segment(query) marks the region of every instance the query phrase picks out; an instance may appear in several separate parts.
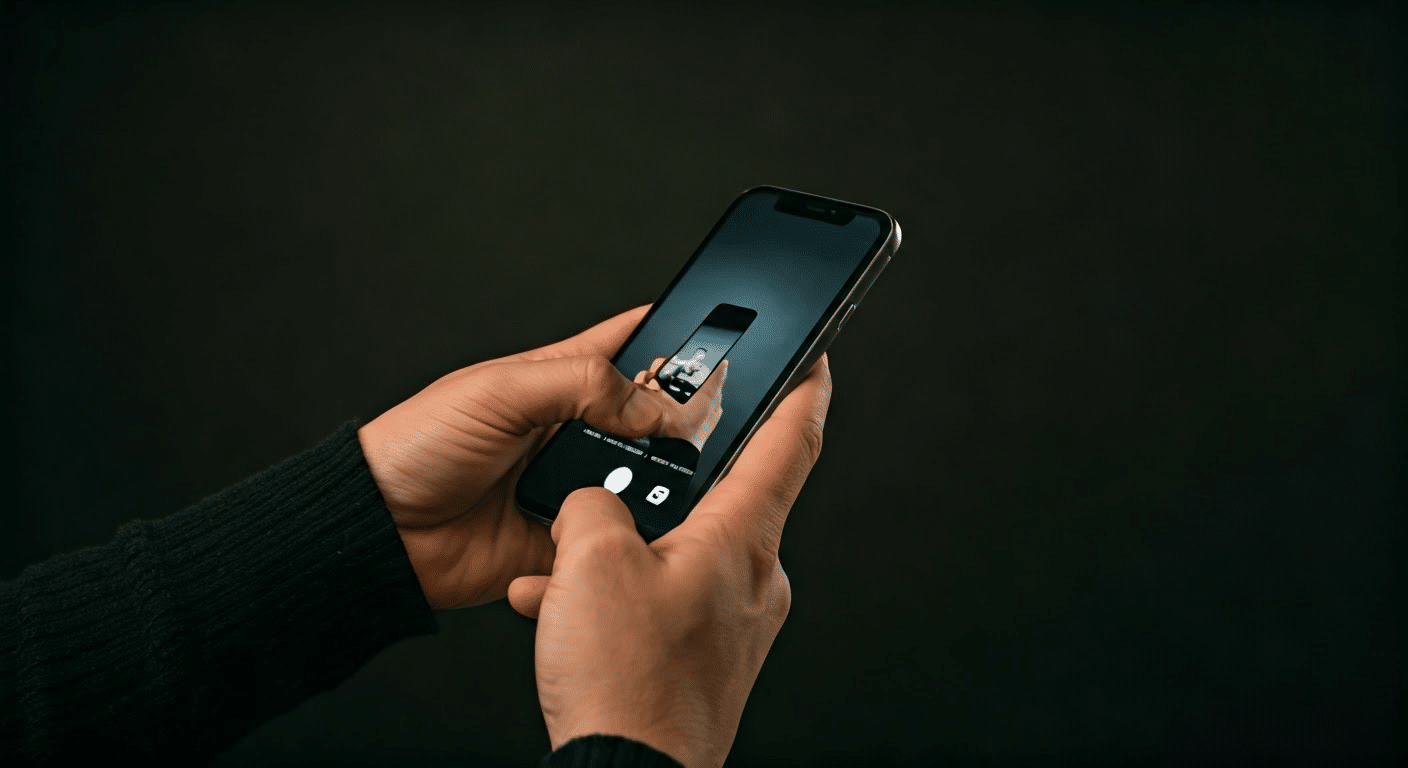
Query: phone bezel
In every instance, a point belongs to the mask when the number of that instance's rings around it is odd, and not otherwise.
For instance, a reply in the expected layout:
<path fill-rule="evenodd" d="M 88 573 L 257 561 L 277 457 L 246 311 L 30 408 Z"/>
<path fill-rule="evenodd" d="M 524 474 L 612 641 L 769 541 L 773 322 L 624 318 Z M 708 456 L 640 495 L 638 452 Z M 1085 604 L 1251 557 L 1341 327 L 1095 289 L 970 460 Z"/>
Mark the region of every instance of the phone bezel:
<path fill-rule="evenodd" d="M 883 232 L 833 299 L 822 317 L 809 333 L 784 370 L 787 374 L 774 383 L 759 405 L 744 423 L 745 427 L 721 455 L 727 458 L 719 463 L 701 486 L 695 503 L 726 475 L 753 435 L 781 401 L 807 374 L 837 335 L 842 314 L 848 308 L 859 304 L 870 287 L 898 248 L 902 236 L 898 223 L 891 215 L 880 209 L 772 185 L 761 185 L 744 190 L 733 200 L 611 358 L 611 364 L 616 365 L 621 354 L 652 319 L 657 309 L 676 287 L 736 208 L 751 195 L 763 192 L 797 196 L 830 209 L 841 208 L 880 221 Z M 534 509 L 547 506 L 525 498 L 517 484 L 514 490 L 515 503 L 523 514 L 550 526 L 560 510 Z M 558 437 L 554 433 L 531 460 L 536 460 Z M 787 215 L 802 215 L 791 211 L 779 210 Z"/>

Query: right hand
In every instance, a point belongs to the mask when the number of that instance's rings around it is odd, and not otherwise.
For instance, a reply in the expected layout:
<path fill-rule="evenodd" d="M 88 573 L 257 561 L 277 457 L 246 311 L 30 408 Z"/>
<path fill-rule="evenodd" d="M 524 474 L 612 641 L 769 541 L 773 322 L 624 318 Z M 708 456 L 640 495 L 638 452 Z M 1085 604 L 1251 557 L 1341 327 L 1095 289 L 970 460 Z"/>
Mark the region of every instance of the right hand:
<path fill-rule="evenodd" d="M 780 537 L 790 508 L 821 451 L 823 427 L 831 393 L 831 379 L 825 355 L 759 428 L 730 471 L 674 530 L 647 545 L 637 532 L 630 511 L 616 495 L 602 487 L 582 488 L 567 497 L 550 531 L 556 547 L 552 575 L 517 577 L 507 590 L 511 605 L 523 615 L 537 619 L 535 662 L 539 696 L 553 750 L 581 735 L 616 734 L 643 742 L 693 768 L 721 767 L 733 743 L 746 699 L 791 605 L 791 587 L 778 559 Z"/>

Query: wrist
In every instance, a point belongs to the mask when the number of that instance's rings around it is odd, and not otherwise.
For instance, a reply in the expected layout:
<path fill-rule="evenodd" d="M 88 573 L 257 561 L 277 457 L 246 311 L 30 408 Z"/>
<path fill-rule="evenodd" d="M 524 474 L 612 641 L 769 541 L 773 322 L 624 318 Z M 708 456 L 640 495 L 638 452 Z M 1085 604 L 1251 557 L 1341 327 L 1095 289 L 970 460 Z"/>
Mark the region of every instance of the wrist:
<path fill-rule="evenodd" d="M 640 715 L 622 716 L 605 715 L 580 721 L 574 727 L 562 730 L 560 736 L 554 734 L 552 740 L 554 750 L 578 738 L 596 735 L 619 736 L 645 745 L 670 757 L 688 768 L 715 768 L 723 763 L 722 758 L 710 761 L 707 748 L 707 739 L 702 739 L 690 728 L 684 725 L 689 719 L 666 715 L 654 717 L 652 722 L 642 722 Z M 663 712 L 667 710 L 643 707 L 645 711 Z"/>
<path fill-rule="evenodd" d="M 617 734 L 601 733 L 575 737 L 547 756 L 541 763 L 542 768 L 553 768 L 563 766 L 579 766 L 585 764 L 623 766 L 649 766 L 653 768 L 664 766 L 684 768 L 684 764 L 673 756 L 642 742 Z"/>
<path fill-rule="evenodd" d="M 684 768 L 695 768 L 706 764 L 688 756 L 678 747 L 670 748 L 660 739 L 640 734 L 623 733 L 624 729 L 615 729 L 608 728 L 590 730 L 570 737 L 552 747 L 554 752 L 569 750 L 569 745 L 584 740 L 620 740 L 634 744 L 638 744 L 651 751 L 663 755 Z"/>

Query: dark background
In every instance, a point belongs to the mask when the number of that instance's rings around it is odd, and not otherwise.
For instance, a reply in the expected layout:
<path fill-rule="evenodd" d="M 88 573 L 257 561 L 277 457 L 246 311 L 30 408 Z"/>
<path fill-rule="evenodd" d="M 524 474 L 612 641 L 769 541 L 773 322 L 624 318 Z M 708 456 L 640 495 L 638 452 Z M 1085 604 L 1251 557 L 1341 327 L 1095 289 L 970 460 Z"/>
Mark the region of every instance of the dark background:
<path fill-rule="evenodd" d="M 4 579 L 46 556 L 107 540 L 122 521 L 167 514 L 318 441 L 351 416 L 371 418 L 451 369 L 552 341 L 656 296 L 737 192 L 773 183 L 886 208 L 904 225 L 903 248 L 832 350 L 835 385 L 824 455 L 792 513 L 782 551 L 795 603 L 748 703 L 729 765 L 923 765 L 945 761 L 1253 759 L 1384 762 L 1400 748 L 1401 645 L 1397 568 L 1402 367 L 1395 345 L 1401 259 L 1402 14 L 1385 5 L 1180 8 L 1112 5 L 935 6 L 588 4 L 286 6 L 5 6 L 5 445 Z M 327 758 L 358 764 L 528 764 L 548 748 L 532 680 L 532 624 L 501 603 L 441 616 L 441 634 L 391 647 L 342 686 L 261 727 L 221 760 L 225 766 Z"/>

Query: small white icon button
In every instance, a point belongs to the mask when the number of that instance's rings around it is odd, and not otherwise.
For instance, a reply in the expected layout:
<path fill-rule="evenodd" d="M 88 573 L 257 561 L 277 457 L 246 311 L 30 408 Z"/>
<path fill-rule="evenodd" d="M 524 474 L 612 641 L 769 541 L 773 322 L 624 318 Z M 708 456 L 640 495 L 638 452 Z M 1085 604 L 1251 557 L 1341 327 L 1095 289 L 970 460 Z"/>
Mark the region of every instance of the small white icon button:
<path fill-rule="evenodd" d="M 661 504 L 669 495 L 669 489 L 663 486 L 657 485 L 646 497 L 649 502 L 655 505 Z"/>
<path fill-rule="evenodd" d="M 633 474 L 630 468 L 623 466 L 617 468 L 608 474 L 604 482 L 606 489 L 614 493 L 618 493 L 627 487 L 633 478 Z"/>

